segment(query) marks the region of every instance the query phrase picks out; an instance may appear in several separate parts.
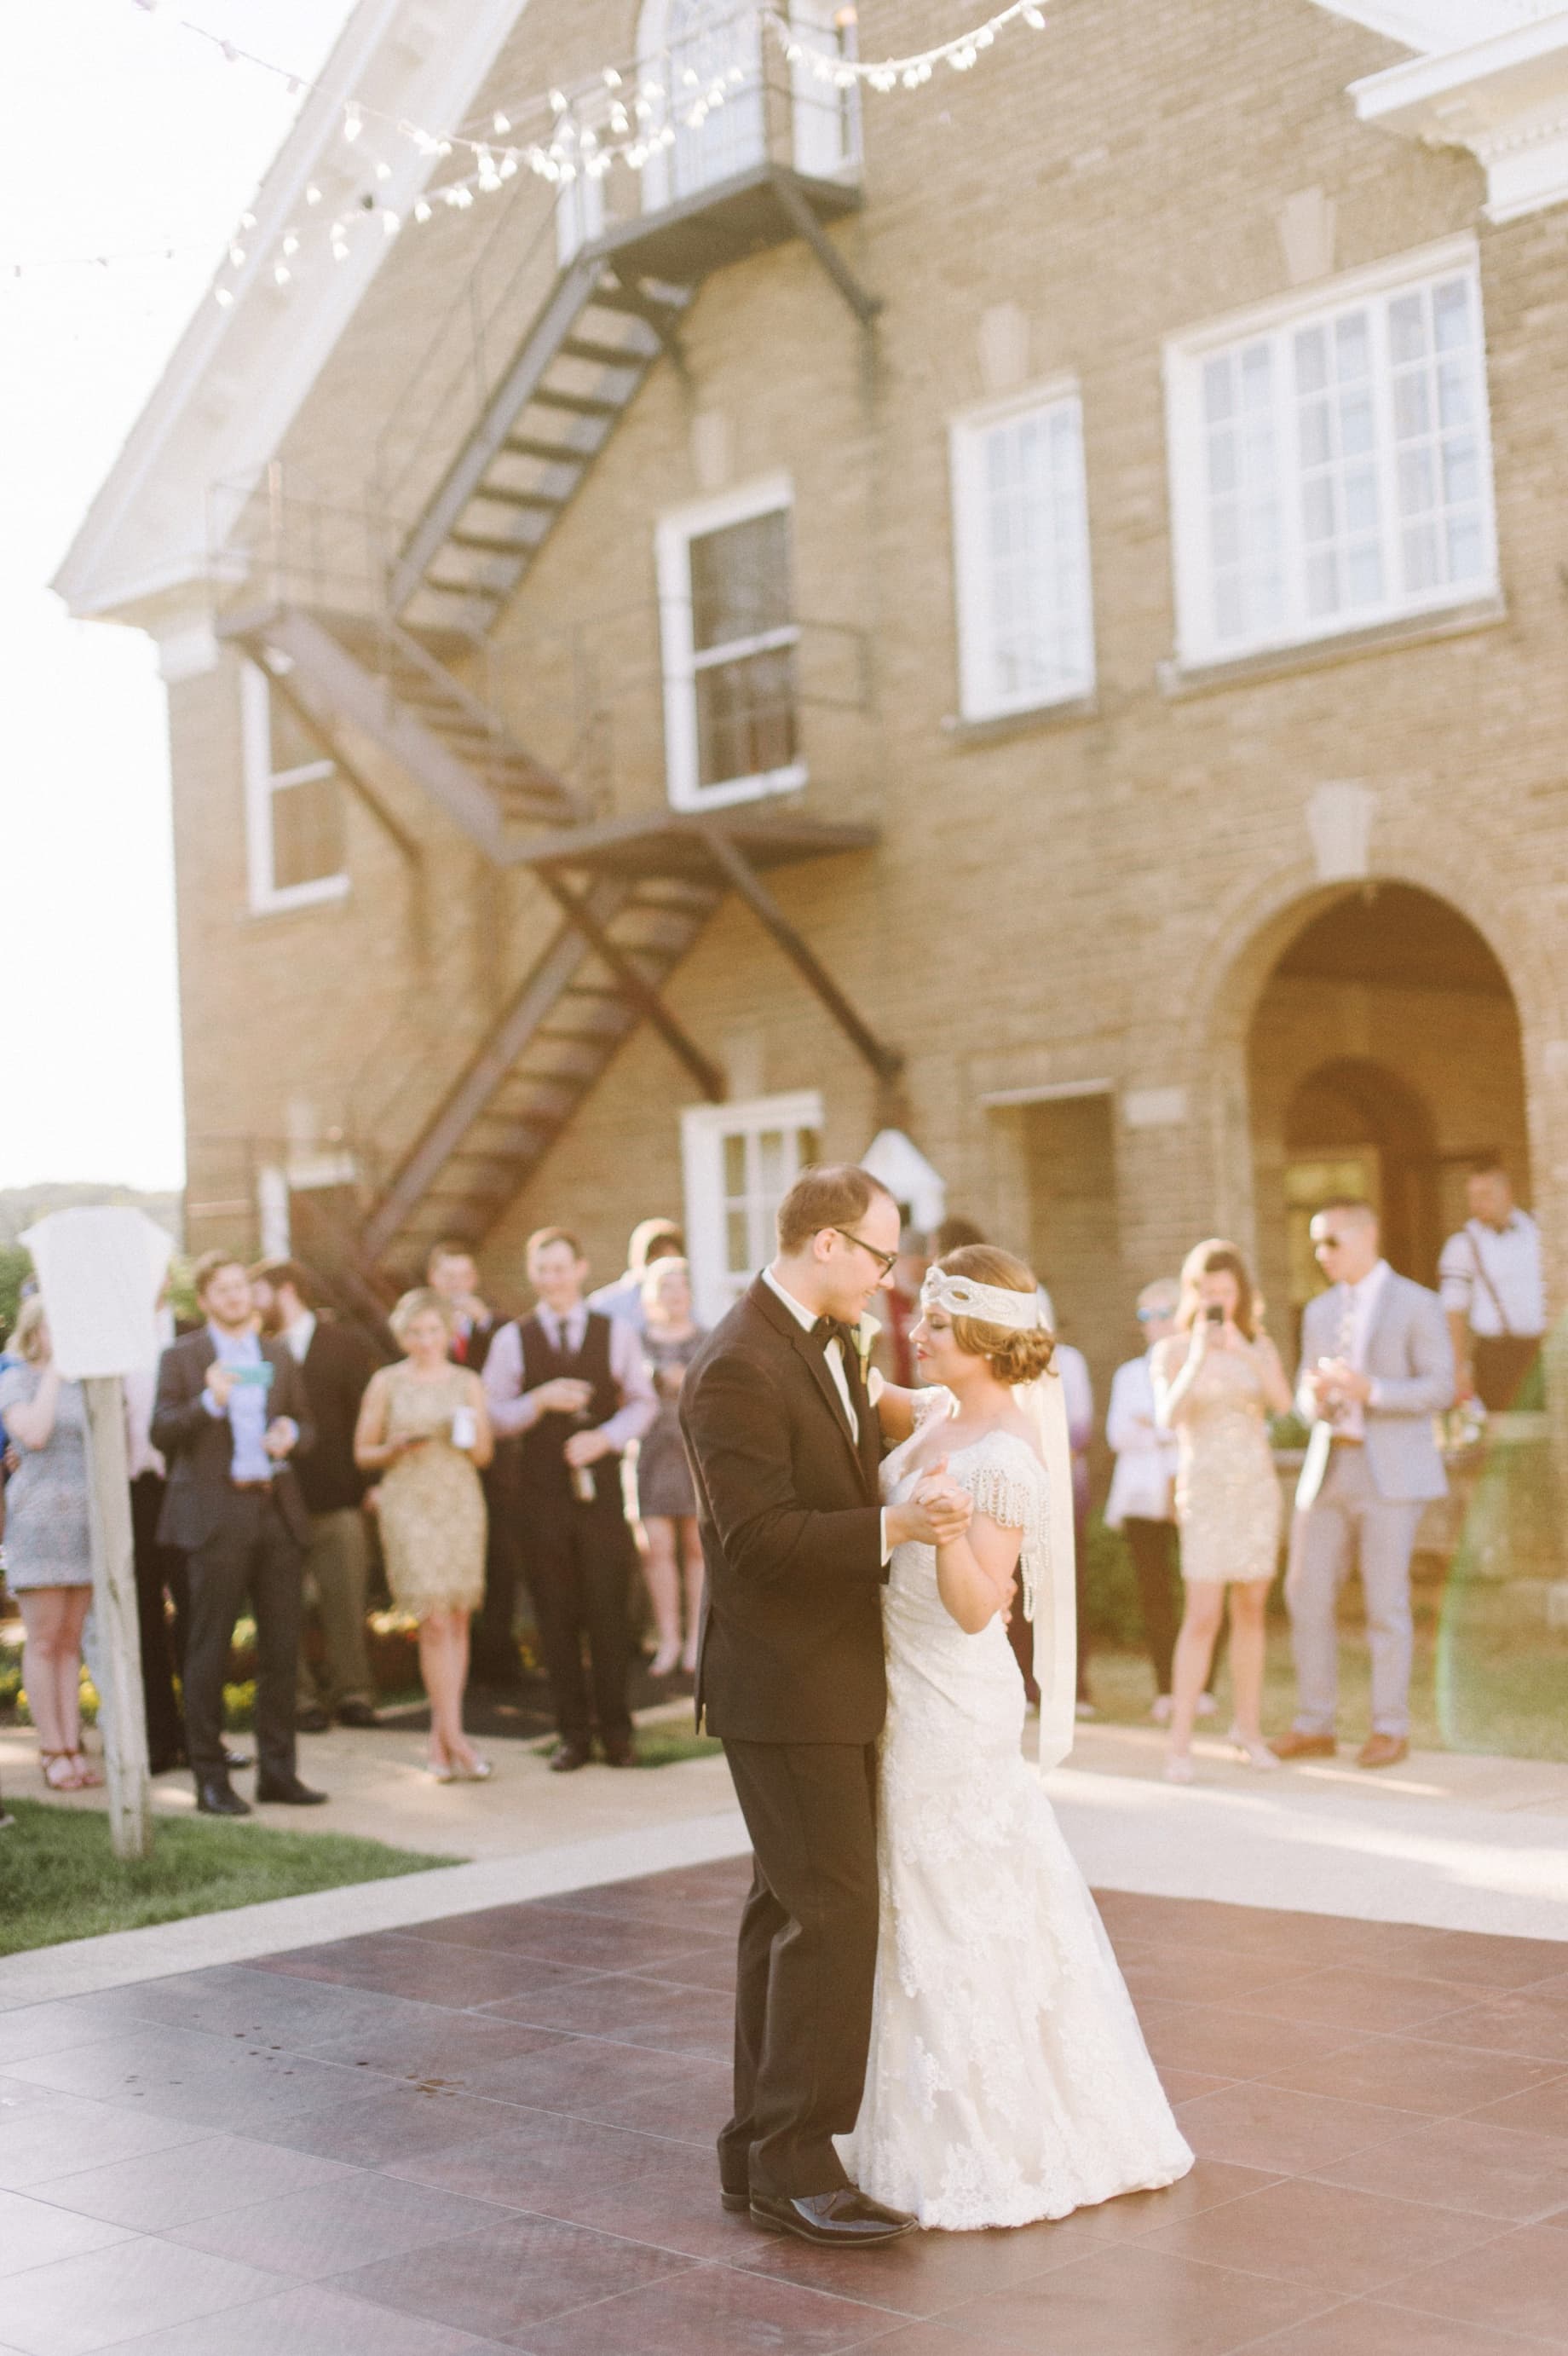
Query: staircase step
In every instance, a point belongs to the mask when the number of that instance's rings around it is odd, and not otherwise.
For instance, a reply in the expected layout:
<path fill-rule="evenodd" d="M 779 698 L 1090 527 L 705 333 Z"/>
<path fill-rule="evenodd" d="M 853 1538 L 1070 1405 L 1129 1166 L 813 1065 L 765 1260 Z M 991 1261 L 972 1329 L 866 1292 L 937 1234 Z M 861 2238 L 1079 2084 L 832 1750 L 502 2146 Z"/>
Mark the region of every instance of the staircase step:
<path fill-rule="evenodd" d="M 627 346 L 619 347 L 579 336 L 565 337 L 560 348 L 560 356 L 595 365 L 644 370 L 653 355 L 648 351 Z"/>
<path fill-rule="evenodd" d="M 560 498 L 542 491 L 516 489 L 486 479 L 474 494 L 474 500 L 492 501 L 504 506 L 557 514 L 567 502 Z"/>
<path fill-rule="evenodd" d="M 532 393 L 530 405 L 536 404 L 588 418 L 611 418 L 620 416 L 626 404 L 624 400 L 608 399 L 558 390 L 541 383 Z"/>
<path fill-rule="evenodd" d="M 560 444 L 551 444 L 526 435 L 508 435 L 500 446 L 500 451 L 552 464 L 563 465 L 579 472 L 584 470 L 597 454 L 598 444 L 592 449 Z M 474 496 L 488 496 L 488 491 L 478 491 Z"/>
<path fill-rule="evenodd" d="M 517 559 L 525 562 L 533 553 L 537 543 L 457 530 L 450 535 L 450 545 Z"/>

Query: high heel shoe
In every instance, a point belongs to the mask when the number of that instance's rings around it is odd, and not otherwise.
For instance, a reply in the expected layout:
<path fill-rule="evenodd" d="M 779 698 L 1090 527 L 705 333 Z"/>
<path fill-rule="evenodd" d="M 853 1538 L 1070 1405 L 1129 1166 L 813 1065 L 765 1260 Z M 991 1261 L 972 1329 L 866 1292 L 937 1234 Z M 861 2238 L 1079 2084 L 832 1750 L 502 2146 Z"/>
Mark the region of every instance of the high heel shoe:
<path fill-rule="evenodd" d="M 649 1675 L 656 1679 L 662 1679 L 673 1674 L 679 1664 L 681 1656 L 679 1640 L 676 1639 L 661 1643 L 649 1665 Z"/>
<path fill-rule="evenodd" d="M 1276 1771 L 1282 1762 L 1263 1740 L 1243 1737 L 1233 1725 L 1226 1737 L 1232 1751 L 1240 1762 L 1260 1771 Z"/>
<path fill-rule="evenodd" d="M 470 1765 L 455 1767 L 453 1772 L 453 1780 L 467 1782 L 481 1783 L 490 1780 L 494 1772 L 492 1762 L 486 1759 L 476 1755 Z"/>

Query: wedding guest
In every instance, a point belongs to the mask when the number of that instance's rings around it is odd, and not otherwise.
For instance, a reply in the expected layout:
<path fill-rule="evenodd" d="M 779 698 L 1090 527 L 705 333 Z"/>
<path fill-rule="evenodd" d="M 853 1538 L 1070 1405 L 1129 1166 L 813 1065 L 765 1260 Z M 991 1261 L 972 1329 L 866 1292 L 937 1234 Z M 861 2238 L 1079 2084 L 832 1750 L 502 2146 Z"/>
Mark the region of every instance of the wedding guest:
<path fill-rule="evenodd" d="M 920 1235 L 906 1227 L 901 1236 L 900 1250 L 891 1282 L 878 1305 L 882 1329 L 875 1345 L 875 1362 L 886 1379 L 901 1388 L 918 1387 L 920 1376 L 912 1344 L 912 1332 L 921 1316 L 920 1293 L 931 1259 Z"/>
<path fill-rule="evenodd" d="M 39 1741 L 39 1759 L 46 1784 L 55 1791 L 76 1791 L 102 1783 L 82 1750 L 80 1697 L 82 1632 L 92 1600 L 85 1405 L 80 1384 L 64 1379 L 55 1360 L 42 1300 L 35 1295 L 23 1302 L 9 1350 L 13 1362 L 0 1375 L 0 1425 L 21 1460 L 6 1488 L 5 1580 L 21 1611 L 24 1624 L 23 1682 Z"/>
<path fill-rule="evenodd" d="M 496 1430 L 522 1435 L 520 1503 L 529 1544 L 528 1575 L 559 1730 L 551 1770 L 572 1772 L 588 1763 L 594 1725 L 606 1763 L 624 1768 L 636 1763 L 627 1694 L 629 1587 L 636 1554 L 624 1513 L 620 1477 L 622 1451 L 645 1432 L 659 1409 L 635 1325 L 591 1310 L 583 1295 L 588 1266 L 576 1238 L 561 1227 L 545 1227 L 528 1238 L 526 1269 L 539 1300 L 532 1315 L 502 1329 L 485 1362 L 485 1387 Z M 582 1665 L 585 1638 L 592 1664 L 592 1702 Z"/>
<path fill-rule="evenodd" d="M 1161 1279 L 1143 1287 L 1135 1310 L 1145 1344 L 1142 1354 L 1115 1370 L 1104 1433 L 1115 1461 L 1104 1515 L 1107 1527 L 1123 1532 L 1132 1559 L 1146 1645 L 1155 1677 L 1156 1697 L 1150 1713 L 1157 1724 L 1168 1724 L 1172 1709 L 1172 1667 L 1177 1620 L 1178 1548 L 1174 1488 L 1179 1445 L 1175 1434 L 1157 1422 L 1152 1369 L 1156 1347 L 1175 1331 L 1179 1286 L 1172 1280 Z"/>
<path fill-rule="evenodd" d="M 1094 1407 L 1092 1379 L 1086 1359 L 1076 1347 L 1057 1339 L 1052 1363 L 1061 1378 L 1072 1453 L 1077 1636 L 1077 1717 L 1084 1721 L 1096 1716 L 1086 1676 L 1091 1641 L 1087 1608 L 1088 1543 L 1091 1485 L 1089 1458 L 1094 1430 Z M 1014 1650 L 1024 1676 L 1027 1697 L 1034 1705 L 1040 1700 L 1032 1667 L 1032 1634 L 1019 1612 L 1015 1612 L 1010 1626 Z M 1059 1332 L 1050 1290 L 1041 1282 L 1038 1289 L 1044 1324 L 1054 1335 Z"/>
<path fill-rule="evenodd" d="M 429 1772 L 439 1783 L 487 1780 L 492 1771 L 464 1732 L 462 1719 L 469 1661 L 469 1622 L 484 1593 L 485 1517 L 479 1472 L 492 1458 L 493 1436 L 481 1377 L 474 1369 L 452 1364 L 453 1317 L 448 1302 L 432 1287 L 405 1293 L 388 1320 L 406 1355 L 372 1375 L 359 1414 L 353 1451 L 361 1470 L 379 1473 L 378 1514 L 393 1603 L 416 1617 L 421 1675 L 431 1704 Z"/>
<path fill-rule="evenodd" d="M 168 1483 L 157 1536 L 187 1557 L 191 1621 L 184 1666 L 187 1743 L 199 1812 L 229 1816 L 249 1815 L 251 1807 L 231 1788 L 223 1740 L 224 1689 L 235 1622 L 248 1593 L 256 1624 L 257 1800 L 292 1805 L 319 1805 L 326 1797 L 297 1775 L 294 1712 L 301 1607 L 301 1565 L 313 1531 L 291 1459 L 307 1453 L 315 1434 L 304 1379 L 283 1344 L 258 1334 L 249 1271 L 232 1255 L 215 1249 L 197 1260 L 193 1277 L 206 1323 L 165 1350 L 160 1362 L 150 1437 L 168 1467 Z"/>
<path fill-rule="evenodd" d="M 1381 1254 L 1379 1221 L 1371 1204 L 1344 1198 L 1330 1201 L 1310 1222 L 1315 1256 L 1331 1288 L 1306 1304 L 1296 1405 L 1312 1428 L 1296 1498 L 1300 1525 L 1286 1586 L 1297 1682 L 1297 1709 L 1293 1728 L 1272 1745 L 1280 1759 L 1334 1755 L 1339 1671 L 1337 1598 L 1353 1560 L 1360 1571 L 1371 1664 L 1371 1729 L 1356 1762 L 1369 1771 L 1397 1764 L 1408 1755 L 1409 1686 L 1413 1644 L 1409 1562 L 1424 1505 L 1447 1489 L 1432 1419 L 1454 1403 L 1455 1357 L 1438 1296 L 1393 1272 Z"/>
<path fill-rule="evenodd" d="M 1530 1215 L 1517 1205 L 1507 1172 L 1494 1156 L 1477 1162 L 1467 1182 L 1468 1217 L 1464 1226 L 1445 1243 L 1439 1260 L 1439 1290 L 1456 1359 L 1456 1397 L 1461 1403 L 1476 1398 L 1488 1411 L 1506 1411 L 1517 1406 L 1538 1406 L 1540 1356 L 1547 1323 L 1539 1227 Z"/>
<path fill-rule="evenodd" d="M 175 1688 L 188 1623 L 188 1587 L 184 1555 L 160 1542 L 157 1533 L 166 1491 L 166 1464 L 149 1435 L 156 1380 L 156 1365 L 131 1370 L 123 1377 L 144 1717 L 150 1774 L 158 1775 L 187 1764 L 184 1723 Z M 176 1339 L 176 1319 L 166 1299 L 166 1286 L 154 1312 L 160 1353 Z M 175 1611 L 172 1629 L 168 1613 L 171 1601 Z"/>
<path fill-rule="evenodd" d="M 651 1264 L 644 1281 L 644 1356 L 659 1405 L 658 1413 L 639 1441 L 636 1466 L 637 1513 L 647 1542 L 644 1568 L 653 1609 L 657 1643 L 650 1671 L 656 1678 L 669 1676 L 678 1666 L 689 1675 L 695 1672 L 704 1573 L 694 1486 L 678 1422 L 678 1400 L 685 1372 L 705 1335 L 694 1319 L 688 1266 L 683 1258 L 659 1258 Z M 684 1584 L 687 1634 L 682 1642 L 681 1608 Z"/>
<path fill-rule="evenodd" d="M 315 1445 L 297 1465 L 297 1479 L 313 1530 L 302 1571 L 305 1604 L 315 1602 L 324 1653 L 319 1670 L 309 1657 L 303 1623 L 297 1671 L 295 1725 L 301 1732 L 325 1732 L 333 1721 L 356 1729 L 378 1724 L 366 1634 L 369 1560 L 363 1502 L 366 1483 L 354 1456 L 354 1440 L 360 1407 L 376 1365 L 369 1348 L 352 1329 L 321 1315 L 312 1275 L 298 1260 L 275 1258 L 261 1262 L 251 1271 L 252 1292 L 263 1333 L 283 1342 L 303 1374 L 315 1432 Z"/>
<path fill-rule="evenodd" d="M 523 1681 L 515 1628 L 518 1583 L 522 1569 L 517 1501 L 518 1451 L 515 1441 L 497 1441 L 488 1464 L 480 1472 L 486 1518 L 484 1599 L 471 1624 L 472 1680 L 496 1694 L 516 1693 Z M 445 1301 L 453 1327 L 451 1355 L 454 1362 L 482 1376 L 490 1348 L 503 1323 L 480 1291 L 477 1265 L 466 1243 L 449 1237 L 437 1243 L 427 1257 L 426 1283 Z"/>
<path fill-rule="evenodd" d="M 1175 1650 L 1168 1781 L 1192 1782 L 1191 1741 L 1194 1721 L 1210 1676 L 1215 1643 L 1229 1596 L 1231 1670 L 1234 1719 L 1231 1740 L 1243 1762 L 1264 1770 L 1277 1763 L 1261 1731 L 1267 1597 L 1277 1566 L 1284 1508 L 1267 1432 L 1267 1416 L 1288 1411 L 1292 1392 L 1274 1344 L 1261 1327 L 1261 1311 L 1244 1262 L 1234 1244 L 1211 1237 L 1193 1247 L 1183 1264 L 1174 1332 L 1157 1345 L 1151 1370 L 1159 1423 L 1178 1435 L 1179 1448 L 1176 1494 L 1186 1604 Z"/>
<path fill-rule="evenodd" d="M 639 1223 L 629 1238 L 626 1269 L 619 1278 L 589 1295 L 589 1309 L 642 1330 L 645 1317 L 644 1286 L 649 1269 L 663 1258 L 684 1258 L 685 1245 L 682 1231 L 672 1220 L 655 1216 Z"/>

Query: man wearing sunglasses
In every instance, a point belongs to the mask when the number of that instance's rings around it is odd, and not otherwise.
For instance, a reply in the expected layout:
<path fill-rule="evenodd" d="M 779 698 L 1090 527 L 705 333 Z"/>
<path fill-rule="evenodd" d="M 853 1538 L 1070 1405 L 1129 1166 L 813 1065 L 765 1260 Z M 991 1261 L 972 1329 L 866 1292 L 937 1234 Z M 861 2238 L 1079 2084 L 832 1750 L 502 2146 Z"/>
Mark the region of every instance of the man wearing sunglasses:
<path fill-rule="evenodd" d="M 879 1914 L 874 1804 L 877 1743 L 887 1705 L 880 1599 L 893 1547 L 909 1539 L 933 1545 L 962 1534 L 971 1500 L 933 1465 L 914 1501 L 879 1505 L 880 1430 L 865 1376 L 860 1318 L 894 1272 L 900 1244 L 900 1207 L 879 1182 L 853 1164 L 805 1171 L 778 1206 L 776 1257 L 703 1344 L 681 1386 L 680 1419 L 694 1472 L 707 1576 L 697 1678 L 697 1709 L 722 1741 L 756 1859 L 738 1944 L 734 2111 L 719 2141 L 721 2203 L 762 2226 L 828 2246 L 877 2246 L 910 2232 L 914 2220 L 869 2199 L 849 2181 L 833 2143 L 856 2125 L 868 2059 Z"/>
<path fill-rule="evenodd" d="M 1370 1770 L 1396 1764 L 1407 1755 L 1412 1635 L 1409 1561 L 1424 1505 L 1447 1489 L 1432 1419 L 1454 1403 L 1455 1358 L 1438 1296 L 1393 1272 L 1381 1254 L 1378 1217 L 1370 1204 L 1336 1199 L 1310 1222 L 1314 1253 L 1330 1288 L 1307 1303 L 1296 1407 L 1312 1428 L 1296 1501 L 1303 1518 L 1286 1583 L 1297 1684 L 1297 1710 L 1293 1729 L 1271 1746 L 1283 1760 L 1334 1755 L 1338 1679 L 1337 1598 L 1352 1564 L 1360 1570 L 1372 1672 L 1371 1730 L 1356 1763 Z"/>

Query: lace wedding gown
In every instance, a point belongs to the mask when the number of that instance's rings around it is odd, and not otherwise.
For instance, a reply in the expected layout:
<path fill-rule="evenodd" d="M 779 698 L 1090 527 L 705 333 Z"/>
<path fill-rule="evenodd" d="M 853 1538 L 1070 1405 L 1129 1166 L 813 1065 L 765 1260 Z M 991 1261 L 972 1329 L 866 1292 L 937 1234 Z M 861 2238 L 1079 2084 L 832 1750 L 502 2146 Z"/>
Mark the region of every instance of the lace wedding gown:
<path fill-rule="evenodd" d="M 938 1595 L 933 1548 L 909 1542 L 894 1549 L 884 1610 L 889 1697 L 879 1781 L 880 1941 L 867 2086 L 855 2131 L 837 2145 L 854 2180 L 876 2198 L 915 2213 L 923 2226 L 958 2230 L 1021 2225 L 1179 2179 L 1193 2163 L 1156 2074 L 1104 1928 L 1034 1769 L 1021 1755 L 1024 1689 L 1001 1618 L 968 1635 L 949 1617 Z M 1026 1570 L 1041 1563 L 1046 1543 L 1046 1472 L 1031 1448 L 1014 1435 L 996 1431 L 950 1452 L 949 1473 L 998 1525 L 1023 1529 Z M 883 1463 L 884 1499 L 901 1503 L 920 1477 L 907 1463 L 923 1423 L 950 1408 L 950 1394 L 934 1390 L 918 1402 L 916 1432 Z"/>

